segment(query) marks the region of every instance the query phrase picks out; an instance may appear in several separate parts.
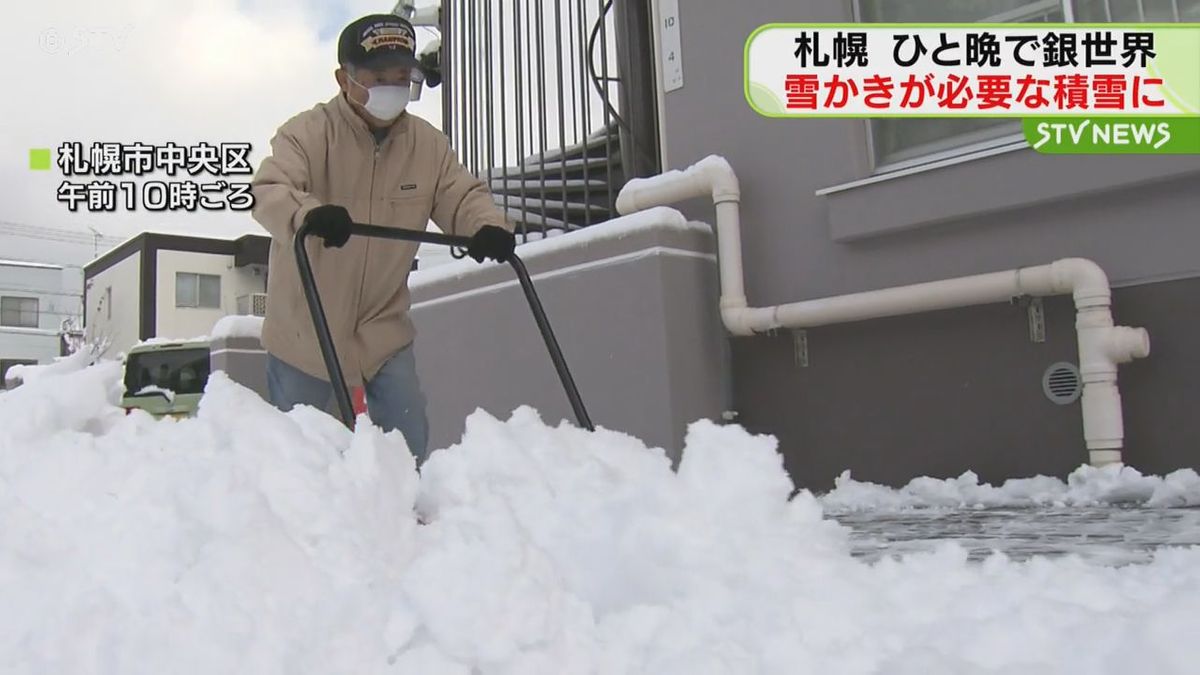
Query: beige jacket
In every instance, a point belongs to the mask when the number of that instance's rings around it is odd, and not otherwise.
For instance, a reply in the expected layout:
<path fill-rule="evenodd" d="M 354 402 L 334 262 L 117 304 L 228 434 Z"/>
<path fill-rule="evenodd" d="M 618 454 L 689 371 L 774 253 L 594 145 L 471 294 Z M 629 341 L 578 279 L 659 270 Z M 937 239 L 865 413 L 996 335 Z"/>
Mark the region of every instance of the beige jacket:
<path fill-rule="evenodd" d="M 460 164 L 445 135 L 427 122 L 406 112 L 392 125 L 386 138 L 379 145 L 369 128 L 340 93 L 336 97 L 290 119 L 279 128 L 271 143 L 272 154 L 263 161 L 252 182 L 253 216 L 272 236 L 267 287 L 268 300 L 262 340 L 268 352 L 309 374 L 329 380 L 294 260 L 293 237 L 308 211 L 322 203 L 345 206 L 354 222 L 426 231 L 430 218 L 448 234 L 469 236 L 488 223 L 513 230 L 493 201 L 488 188 Z M 347 384 L 353 387 L 374 376 L 389 356 L 410 344 L 416 331 L 408 315 L 411 297 L 406 283 L 418 246 L 412 243 L 354 236 L 342 248 L 325 248 L 320 237 L 309 236 L 307 246 L 314 275 Z"/>

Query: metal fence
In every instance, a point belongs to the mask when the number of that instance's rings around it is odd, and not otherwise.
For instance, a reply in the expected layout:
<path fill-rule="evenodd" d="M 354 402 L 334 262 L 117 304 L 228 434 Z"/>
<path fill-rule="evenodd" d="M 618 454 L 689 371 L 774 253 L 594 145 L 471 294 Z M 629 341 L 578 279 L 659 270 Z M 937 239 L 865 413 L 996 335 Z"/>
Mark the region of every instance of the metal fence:
<path fill-rule="evenodd" d="M 612 217 L 616 194 L 627 178 L 657 171 L 657 141 L 653 106 L 654 90 L 640 91 L 654 82 L 650 73 L 648 3 L 644 0 L 615 3 L 611 0 L 443 0 L 442 15 L 443 126 L 465 167 L 488 182 L 496 198 L 523 233 L 532 230 L 575 229 Z"/>

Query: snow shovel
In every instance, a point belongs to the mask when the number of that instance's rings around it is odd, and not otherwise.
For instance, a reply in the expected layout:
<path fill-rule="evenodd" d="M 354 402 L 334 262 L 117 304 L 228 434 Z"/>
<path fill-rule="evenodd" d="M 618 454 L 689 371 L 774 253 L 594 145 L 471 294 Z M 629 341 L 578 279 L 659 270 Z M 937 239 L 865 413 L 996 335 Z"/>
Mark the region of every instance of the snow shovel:
<path fill-rule="evenodd" d="M 335 349 L 326 317 L 313 276 L 305 242 L 311 227 L 306 223 L 298 229 L 293 242 L 298 269 L 324 361 L 327 367 L 342 421 L 348 427 L 353 428 L 354 416 L 350 395 Z M 571 405 L 579 425 L 590 431 L 594 431 L 594 427 L 587 413 L 525 266 L 514 253 L 508 261 L 516 274 Z M 467 237 L 366 224 L 354 223 L 351 227 L 351 235 L 408 241 L 466 248 L 471 240 Z"/>

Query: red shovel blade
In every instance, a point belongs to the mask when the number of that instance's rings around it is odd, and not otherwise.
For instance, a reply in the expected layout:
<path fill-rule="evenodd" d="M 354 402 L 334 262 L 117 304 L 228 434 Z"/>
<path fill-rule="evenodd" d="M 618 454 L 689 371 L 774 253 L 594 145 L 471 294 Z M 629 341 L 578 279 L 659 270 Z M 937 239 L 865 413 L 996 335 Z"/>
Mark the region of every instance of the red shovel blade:
<path fill-rule="evenodd" d="M 353 388 L 352 393 L 353 411 L 356 416 L 365 412 L 366 412 L 365 389 L 361 386 L 357 386 Z"/>

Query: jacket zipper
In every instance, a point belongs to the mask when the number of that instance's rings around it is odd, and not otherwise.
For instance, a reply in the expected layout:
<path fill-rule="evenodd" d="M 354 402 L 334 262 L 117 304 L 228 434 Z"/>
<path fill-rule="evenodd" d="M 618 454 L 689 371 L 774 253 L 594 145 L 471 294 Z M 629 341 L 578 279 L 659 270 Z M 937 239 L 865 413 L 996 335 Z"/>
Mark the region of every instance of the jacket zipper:
<path fill-rule="evenodd" d="M 368 236 L 365 243 L 362 271 L 354 317 L 356 324 L 362 313 L 362 306 L 365 289 L 366 272 L 368 265 L 371 241 Z M 376 141 L 373 154 L 368 203 L 368 224 L 373 223 L 373 200 L 377 163 L 380 151 L 380 144 Z M 362 371 L 362 360 L 360 354 L 356 364 L 359 371 L 359 377 L 364 379 L 365 385 L 365 375 Z"/>

